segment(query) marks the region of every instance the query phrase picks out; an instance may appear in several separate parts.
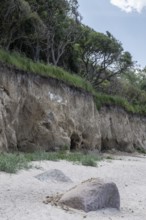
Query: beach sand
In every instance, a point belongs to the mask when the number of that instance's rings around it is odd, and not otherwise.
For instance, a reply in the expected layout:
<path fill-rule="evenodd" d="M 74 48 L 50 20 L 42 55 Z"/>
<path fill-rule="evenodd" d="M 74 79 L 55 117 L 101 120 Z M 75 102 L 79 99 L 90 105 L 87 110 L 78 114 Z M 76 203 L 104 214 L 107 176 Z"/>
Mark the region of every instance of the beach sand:
<path fill-rule="evenodd" d="M 92 220 L 119 220 L 123 219 L 130 220 L 146 220 L 146 157 L 141 155 L 137 156 L 121 156 L 116 156 L 114 160 L 104 160 L 98 163 L 98 167 L 88 167 L 65 161 L 53 162 L 54 161 L 32 162 L 35 168 L 28 170 L 22 170 L 15 174 L 8 174 L 0 171 L 0 220 L 79 220 L 83 219 Z M 55 206 L 43 203 L 47 196 L 53 195 L 57 193 L 62 193 L 83 181 L 90 178 L 100 178 L 107 181 L 116 183 L 117 187 L 118 187 L 121 199 L 121 209 L 120 211 L 113 209 L 105 209 L 88 213 L 78 210 L 72 210 L 67 211 Z M 38 180 L 35 176 L 51 169 L 57 169 L 61 171 L 72 180 L 72 182 L 66 183 L 53 180 L 42 181 Z"/>

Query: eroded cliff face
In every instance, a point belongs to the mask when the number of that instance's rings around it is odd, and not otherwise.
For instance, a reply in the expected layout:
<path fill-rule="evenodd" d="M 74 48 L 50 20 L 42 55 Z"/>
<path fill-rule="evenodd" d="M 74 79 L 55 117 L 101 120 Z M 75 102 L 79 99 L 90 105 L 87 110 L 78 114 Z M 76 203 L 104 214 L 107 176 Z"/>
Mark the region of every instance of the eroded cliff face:
<path fill-rule="evenodd" d="M 0 152 L 5 151 L 19 150 L 23 151 L 46 150 L 55 150 L 69 146 L 71 150 L 82 149 L 98 150 L 116 148 L 120 150 L 132 151 L 136 148 L 146 147 L 146 119 L 135 116 L 131 116 L 121 109 L 117 108 L 102 108 L 99 113 L 97 110 L 92 96 L 73 87 L 65 85 L 64 83 L 57 80 L 23 72 L 6 66 L 0 63 Z"/>
<path fill-rule="evenodd" d="M 100 110 L 100 122 L 101 140 L 102 150 L 105 150 L 114 148 L 121 151 L 133 152 L 136 148 L 138 150 L 143 148 L 146 149 L 146 119 L 145 117 L 141 117 L 137 115 L 131 115 L 126 112 L 122 109 L 118 107 L 105 107 Z"/>
<path fill-rule="evenodd" d="M 56 150 L 65 146 L 69 146 L 73 149 L 84 148 L 92 148 L 90 149 L 100 148 L 101 144 L 101 141 L 99 125 L 99 118 L 92 96 L 65 85 L 65 84 L 53 79 L 42 77 L 18 71 L 12 68 L 8 68 L 1 64 L 0 71 L 0 130 L 1 128 L 0 137 L 0 147 L 1 151 L 6 150 L 11 150 L 16 149 L 25 151 L 40 150 L 38 149 L 49 150 Z"/>

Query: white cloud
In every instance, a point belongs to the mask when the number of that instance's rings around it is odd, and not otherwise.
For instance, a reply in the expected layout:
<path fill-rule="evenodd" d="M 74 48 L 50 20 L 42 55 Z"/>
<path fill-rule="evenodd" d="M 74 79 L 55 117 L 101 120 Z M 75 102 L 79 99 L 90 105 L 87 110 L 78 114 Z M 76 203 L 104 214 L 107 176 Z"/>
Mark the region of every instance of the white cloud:
<path fill-rule="evenodd" d="M 146 8 L 146 0 L 110 0 L 111 4 L 112 4 L 120 8 L 124 11 L 128 13 L 133 11 L 137 11 L 139 14 L 145 6 Z"/>

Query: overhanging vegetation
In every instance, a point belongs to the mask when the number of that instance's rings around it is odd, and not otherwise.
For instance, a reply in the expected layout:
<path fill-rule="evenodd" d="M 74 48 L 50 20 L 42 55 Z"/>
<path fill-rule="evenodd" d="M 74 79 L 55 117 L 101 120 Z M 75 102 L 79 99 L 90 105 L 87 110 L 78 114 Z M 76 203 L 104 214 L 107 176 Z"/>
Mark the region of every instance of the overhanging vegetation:
<path fill-rule="evenodd" d="M 11 65 L 21 70 L 23 70 L 32 73 L 38 74 L 43 76 L 52 77 L 65 82 L 66 84 L 74 86 L 77 88 L 80 88 L 87 92 L 88 92 L 94 96 L 95 104 L 96 102 L 97 109 L 99 109 L 103 106 L 107 105 L 112 106 L 116 106 L 121 107 L 125 110 L 130 113 L 135 113 L 143 115 L 146 115 L 146 106 L 144 105 L 133 105 L 131 104 L 124 98 L 116 96 L 112 96 L 96 92 L 90 83 L 84 79 L 74 74 L 71 74 L 61 68 L 51 65 L 47 65 L 43 63 L 39 62 L 35 62 L 30 59 L 15 52 L 11 53 L 6 51 L 2 49 L 0 49 L 0 61 L 3 62 L 8 65 Z"/>
<path fill-rule="evenodd" d="M 19 69 L 37 74 L 44 76 L 46 76 L 56 78 L 65 82 L 70 85 L 72 85 L 76 87 L 81 88 L 87 91 L 88 92 L 93 92 L 94 89 L 93 88 L 91 84 L 84 79 L 79 76 L 75 75 L 76 74 L 71 74 L 61 68 L 51 65 L 47 65 L 42 62 L 35 62 L 28 58 L 18 53 L 14 52 L 11 53 L 6 51 L 2 49 L 0 49 L 0 60 L 5 63 L 14 66 Z"/>

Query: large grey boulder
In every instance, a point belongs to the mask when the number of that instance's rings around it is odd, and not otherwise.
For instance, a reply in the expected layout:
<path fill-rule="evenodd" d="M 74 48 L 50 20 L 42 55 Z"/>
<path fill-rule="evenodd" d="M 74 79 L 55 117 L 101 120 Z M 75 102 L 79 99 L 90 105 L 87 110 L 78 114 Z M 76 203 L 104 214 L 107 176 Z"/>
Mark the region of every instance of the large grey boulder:
<path fill-rule="evenodd" d="M 118 189 L 115 183 L 105 183 L 101 180 L 97 179 L 91 179 L 84 182 L 72 189 L 65 193 L 61 198 L 59 202 L 59 205 L 65 205 L 70 207 L 76 209 L 84 210 L 85 212 L 94 211 L 104 208 L 113 208 L 120 209 L 120 197 Z"/>

